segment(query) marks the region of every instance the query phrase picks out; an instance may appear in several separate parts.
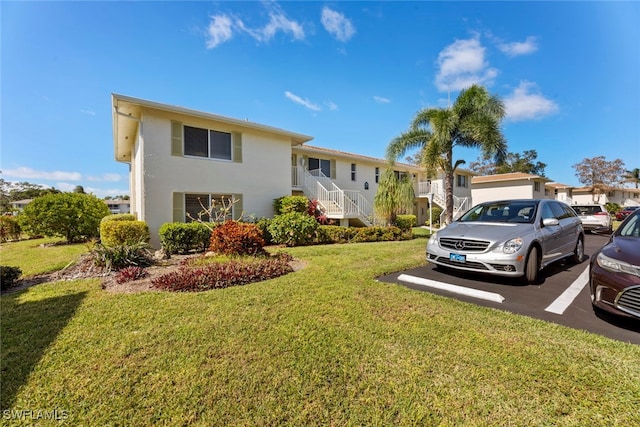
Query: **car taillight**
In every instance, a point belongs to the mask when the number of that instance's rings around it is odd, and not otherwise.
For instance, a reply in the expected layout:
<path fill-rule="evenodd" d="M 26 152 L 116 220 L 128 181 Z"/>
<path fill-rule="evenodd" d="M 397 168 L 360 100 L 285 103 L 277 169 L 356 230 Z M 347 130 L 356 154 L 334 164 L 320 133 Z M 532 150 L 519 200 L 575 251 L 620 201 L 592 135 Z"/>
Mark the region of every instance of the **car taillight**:
<path fill-rule="evenodd" d="M 604 212 L 598 212 L 594 214 L 597 216 L 609 215 L 608 213 Z"/>

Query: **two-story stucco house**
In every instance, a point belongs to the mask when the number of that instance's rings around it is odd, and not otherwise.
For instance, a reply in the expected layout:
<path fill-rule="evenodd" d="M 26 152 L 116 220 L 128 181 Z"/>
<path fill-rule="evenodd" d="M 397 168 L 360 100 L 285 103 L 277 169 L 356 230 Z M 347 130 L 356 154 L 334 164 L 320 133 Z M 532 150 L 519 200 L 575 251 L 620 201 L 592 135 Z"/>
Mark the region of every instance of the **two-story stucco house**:
<path fill-rule="evenodd" d="M 149 225 L 152 246 L 159 247 L 158 230 L 163 223 L 188 220 L 212 204 L 233 199 L 232 217 L 237 218 L 243 214 L 264 217 L 273 216 L 273 199 L 292 194 L 302 194 L 317 201 L 328 216 L 343 225 L 367 225 L 373 221 L 373 202 L 381 175 L 389 165 L 385 160 L 334 150 L 303 145 L 314 138 L 307 135 L 250 122 L 175 106 L 120 95 L 112 94 L 114 155 L 116 160 L 129 164 L 130 211 Z M 399 175 L 406 174 L 413 180 L 416 197 L 414 212 L 422 224 L 428 216 L 429 199 L 444 207 L 444 187 L 442 174 L 428 181 L 420 167 L 396 162 L 392 169 Z M 470 206 L 472 171 L 458 170 L 454 184 L 456 210 L 461 211 Z"/>
<path fill-rule="evenodd" d="M 510 173 L 480 176 L 476 176 L 472 178 L 472 188 L 471 192 L 472 196 L 473 204 L 479 204 L 487 201 L 509 199 L 554 198 L 545 196 L 545 184 L 551 181 L 550 179 L 536 175 L 517 172 L 515 173 Z"/>

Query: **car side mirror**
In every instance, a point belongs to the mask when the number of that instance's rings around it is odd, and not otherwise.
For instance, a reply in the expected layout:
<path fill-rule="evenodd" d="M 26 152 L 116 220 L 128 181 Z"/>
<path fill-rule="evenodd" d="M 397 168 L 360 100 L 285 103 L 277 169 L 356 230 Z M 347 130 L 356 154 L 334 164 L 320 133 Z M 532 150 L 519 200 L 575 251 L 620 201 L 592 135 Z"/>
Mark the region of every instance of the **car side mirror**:
<path fill-rule="evenodd" d="M 560 222 L 559 221 L 557 218 L 546 218 L 544 219 L 543 219 L 542 223 L 544 227 L 554 226 L 558 226 Z"/>

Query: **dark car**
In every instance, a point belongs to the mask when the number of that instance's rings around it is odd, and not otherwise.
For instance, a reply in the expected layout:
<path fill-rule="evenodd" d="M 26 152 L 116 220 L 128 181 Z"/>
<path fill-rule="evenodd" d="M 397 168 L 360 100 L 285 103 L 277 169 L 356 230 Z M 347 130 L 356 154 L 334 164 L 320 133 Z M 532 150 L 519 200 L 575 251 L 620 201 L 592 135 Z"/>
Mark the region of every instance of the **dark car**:
<path fill-rule="evenodd" d="M 609 242 L 600 249 L 591 257 L 589 275 L 590 290 L 593 307 L 618 316 L 640 319 L 640 208 L 631 213 L 611 236 Z"/>
<path fill-rule="evenodd" d="M 640 207 L 640 206 L 628 206 L 630 207 L 625 207 L 621 210 L 615 214 L 616 219 L 620 221 L 624 220 L 624 219 Z"/>

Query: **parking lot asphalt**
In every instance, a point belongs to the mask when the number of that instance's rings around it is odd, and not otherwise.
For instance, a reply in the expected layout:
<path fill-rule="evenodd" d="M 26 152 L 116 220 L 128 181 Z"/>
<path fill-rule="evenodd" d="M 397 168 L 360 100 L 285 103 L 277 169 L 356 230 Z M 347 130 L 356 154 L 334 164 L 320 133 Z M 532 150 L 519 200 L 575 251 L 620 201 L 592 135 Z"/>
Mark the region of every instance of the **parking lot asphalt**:
<path fill-rule="evenodd" d="M 589 295 L 588 276 L 589 256 L 608 241 L 607 237 L 588 234 L 585 238 L 585 256 L 582 262 L 577 264 L 561 261 L 548 266 L 542 273 L 542 282 L 538 285 L 523 285 L 515 278 L 506 278 L 449 270 L 445 272 L 436 270 L 432 264 L 379 277 L 379 281 L 399 284 L 417 290 L 454 298 L 468 302 L 524 315 L 587 331 L 621 341 L 640 345 L 640 320 L 627 320 L 594 312 Z"/>

